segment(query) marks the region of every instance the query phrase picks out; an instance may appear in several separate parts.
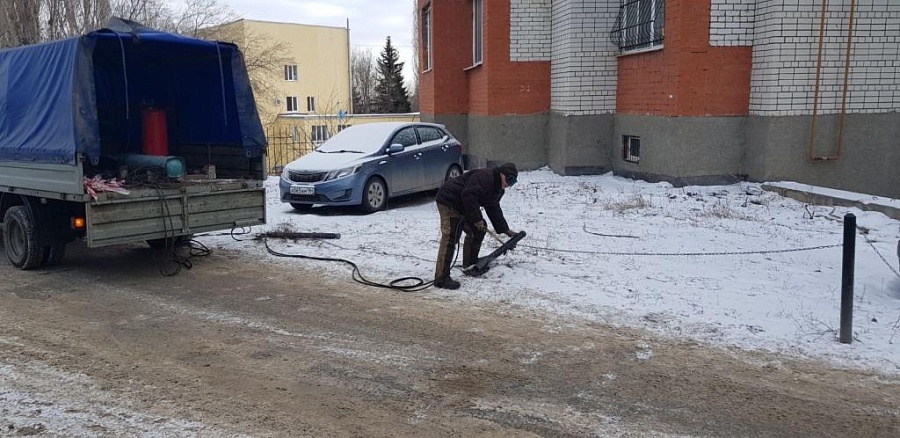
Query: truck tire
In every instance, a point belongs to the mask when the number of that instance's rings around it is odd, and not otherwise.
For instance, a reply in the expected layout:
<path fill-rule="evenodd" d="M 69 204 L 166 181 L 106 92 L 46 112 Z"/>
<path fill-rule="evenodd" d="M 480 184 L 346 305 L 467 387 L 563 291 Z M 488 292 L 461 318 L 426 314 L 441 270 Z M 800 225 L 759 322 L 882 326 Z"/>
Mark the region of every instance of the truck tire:
<path fill-rule="evenodd" d="M 46 267 L 59 265 L 65 254 L 67 243 L 55 243 L 55 244 L 44 246 L 42 261 L 42 265 Z"/>
<path fill-rule="evenodd" d="M 43 246 L 38 244 L 38 236 L 36 236 L 36 224 L 29 210 L 24 206 L 13 206 L 8 209 L 4 217 L 3 239 L 7 256 L 13 266 L 23 270 L 29 270 L 41 266 L 44 257 Z"/>
<path fill-rule="evenodd" d="M 156 239 L 152 239 L 145 241 L 151 248 L 159 250 L 159 249 L 172 248 L 176 247 L 183 244 L 190 242 L 193 238 L 193 234 L 189 234 L 187 235 L 183 235 L 172 237 Z"/>

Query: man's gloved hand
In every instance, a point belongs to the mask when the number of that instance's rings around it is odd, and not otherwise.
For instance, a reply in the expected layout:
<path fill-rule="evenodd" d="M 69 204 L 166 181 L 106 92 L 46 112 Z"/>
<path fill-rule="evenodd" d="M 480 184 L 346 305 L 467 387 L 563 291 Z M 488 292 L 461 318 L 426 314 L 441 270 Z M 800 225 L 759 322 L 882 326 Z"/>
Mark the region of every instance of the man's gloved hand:
<path fill-rule="evenodd" d="M 475 228 L 479 231 L 486 231 L 486 225 L 485 221 L 481 220 L 482 221 L 479 221 L 474 224 Z"/>
<path fill-rule="evenodd" d="M 519 234 L 519 232 L 511 230 L 509 230 L 504 233 L 504 234 L 511 238 L 514 237 Z"/>

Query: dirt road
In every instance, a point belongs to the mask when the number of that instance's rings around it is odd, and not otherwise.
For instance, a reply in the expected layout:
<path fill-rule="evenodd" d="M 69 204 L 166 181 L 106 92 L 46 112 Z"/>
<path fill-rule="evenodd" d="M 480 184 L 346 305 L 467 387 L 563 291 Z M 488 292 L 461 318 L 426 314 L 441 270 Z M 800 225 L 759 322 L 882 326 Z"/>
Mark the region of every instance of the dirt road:
<path fill-rule="evenodd" d="M 468 300 L 464 290 L 405 293 L 360 286 L 346 277 L 325 277 L 307 262 L 277 263 L 247 259 L 248 255 L 218 251 L 173 278 L 160 276 L 153 251 L 137 246 L 87 252 L 73 244 L 64 266 L 25 273 L 0 262 L 0 435 L 124 436 L 519 436 L 811 436 L 900 437 L 900 379 L 831 368 L 819 363 L 794 361 L 772 355 L 713 349 L 691 343 L 658 339 L 644 333 L 556 317 L 521 308 Z"/>

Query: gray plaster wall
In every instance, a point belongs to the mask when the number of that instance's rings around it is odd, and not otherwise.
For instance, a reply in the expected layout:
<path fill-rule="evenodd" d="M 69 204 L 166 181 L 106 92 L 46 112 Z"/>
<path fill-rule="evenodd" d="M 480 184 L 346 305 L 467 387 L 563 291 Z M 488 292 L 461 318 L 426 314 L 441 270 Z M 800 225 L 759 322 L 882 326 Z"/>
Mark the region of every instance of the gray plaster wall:
<path fill-rule="evenodd" d="M 654 182 L 667 181 L 677 186 L 692 184 L 721 184 L 735 182 L 746 178 L 744 165 L 746 117 L 671 117 L 616 115 L 610 141 L 612 162 L 615 172 L 620 175 Z M 627 135 L 641 137 L 640 163 L 625 162 L 623 155 L 623 138 Z"/>
<path fill-rule="evenodd" d="M 434 116 L 423 114 L 421 119 L 445 124 L 463 144 L 468 168 L 482 167 L 511 160 L 526 171 L 548 165 L 559 175 L 603 174 L 611 170 L 621 176 L 654 182 L 666 181 L 678 186 L 697 184 L 727 184 L 743 180 L 760 181 L 790 181 L 900 199 L 900 113 L 872 114 L 848 114 L 844 119 L 842 154 L 837 159 L 837 141 L 840 131 L 840 117 L 836 115 L 817 116 L 814 156 L 836 158 L 825 160 L 810 160 L 809 149 L 812 116 L 674 117 L 616 115 L 571 115 L 555 113 L 521 116 Z M 641 138 L 640 163 L 625 162 L 623 155 L 623 138 L 626 134 Z"/>
<path fill-rule="evenodd" d="M 462 144 L 463 148 L 464 158 L 467 159 L 469 153 L 468 130 L 468 115 L 439 115 L 420 113 L 420 121 L 425 122 L 443 124 L 458 141 Z M 466 162 L 466 169 L 470 168 Z"/>
<path fill-rule="evenodd" d="M 468 155 L 468 163 L 470 167 L 484 167 L 492 163 L 513 162 L 522 170 L 532 170 L 546 165 L 548 154 L 548 123 L 549 117 L 547 113 L 528 115 L 514 115 L 494 116 L 468 115 L 466 148 Z"/>
<path fill-rule="evenodd" d="M 548 164 L 555 173 L 568 176 L 575 175 L 602 174 L 612 170 L 611 157 L 614 120 L 615 116 L 610 114 L 602 115 L 587 115 L 579 116 L 555 112 L 550 115 L 548 150 Z"/>
<path fill-rule="evenodd" d="M 895 112 L 883 114 L 847 114 L 844 125 L 844 138 L 840 157 L 836 159 L 820 160 L 810 160 L 811 116 L 766 117 L 753 115 L 748 120 L 746 169 L 751 179 L 759 181 L 794 181 L 814 185 L 895 198 L 900 198 L 900 113 Z M 816 137 L 813 156 L 837 157 L 837 146 L 840 128 L 840 119 L 837 114 L 817 117 Z"/>

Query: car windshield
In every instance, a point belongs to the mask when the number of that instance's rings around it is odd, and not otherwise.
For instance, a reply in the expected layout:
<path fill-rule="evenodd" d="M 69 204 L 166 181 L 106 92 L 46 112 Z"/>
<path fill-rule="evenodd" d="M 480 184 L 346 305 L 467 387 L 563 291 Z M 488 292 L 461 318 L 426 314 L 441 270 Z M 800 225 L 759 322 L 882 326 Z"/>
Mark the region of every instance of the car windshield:
<path fill-rule="evenodd" d="M 368 154 L 377 152 L 385 143 L 388 136 L 401 124 L 391 123 L 371 123 L 356 125 L 344 129 L 315 149 L 319 152 L 328 153 L 345 152 L 364 153 Z"/>

